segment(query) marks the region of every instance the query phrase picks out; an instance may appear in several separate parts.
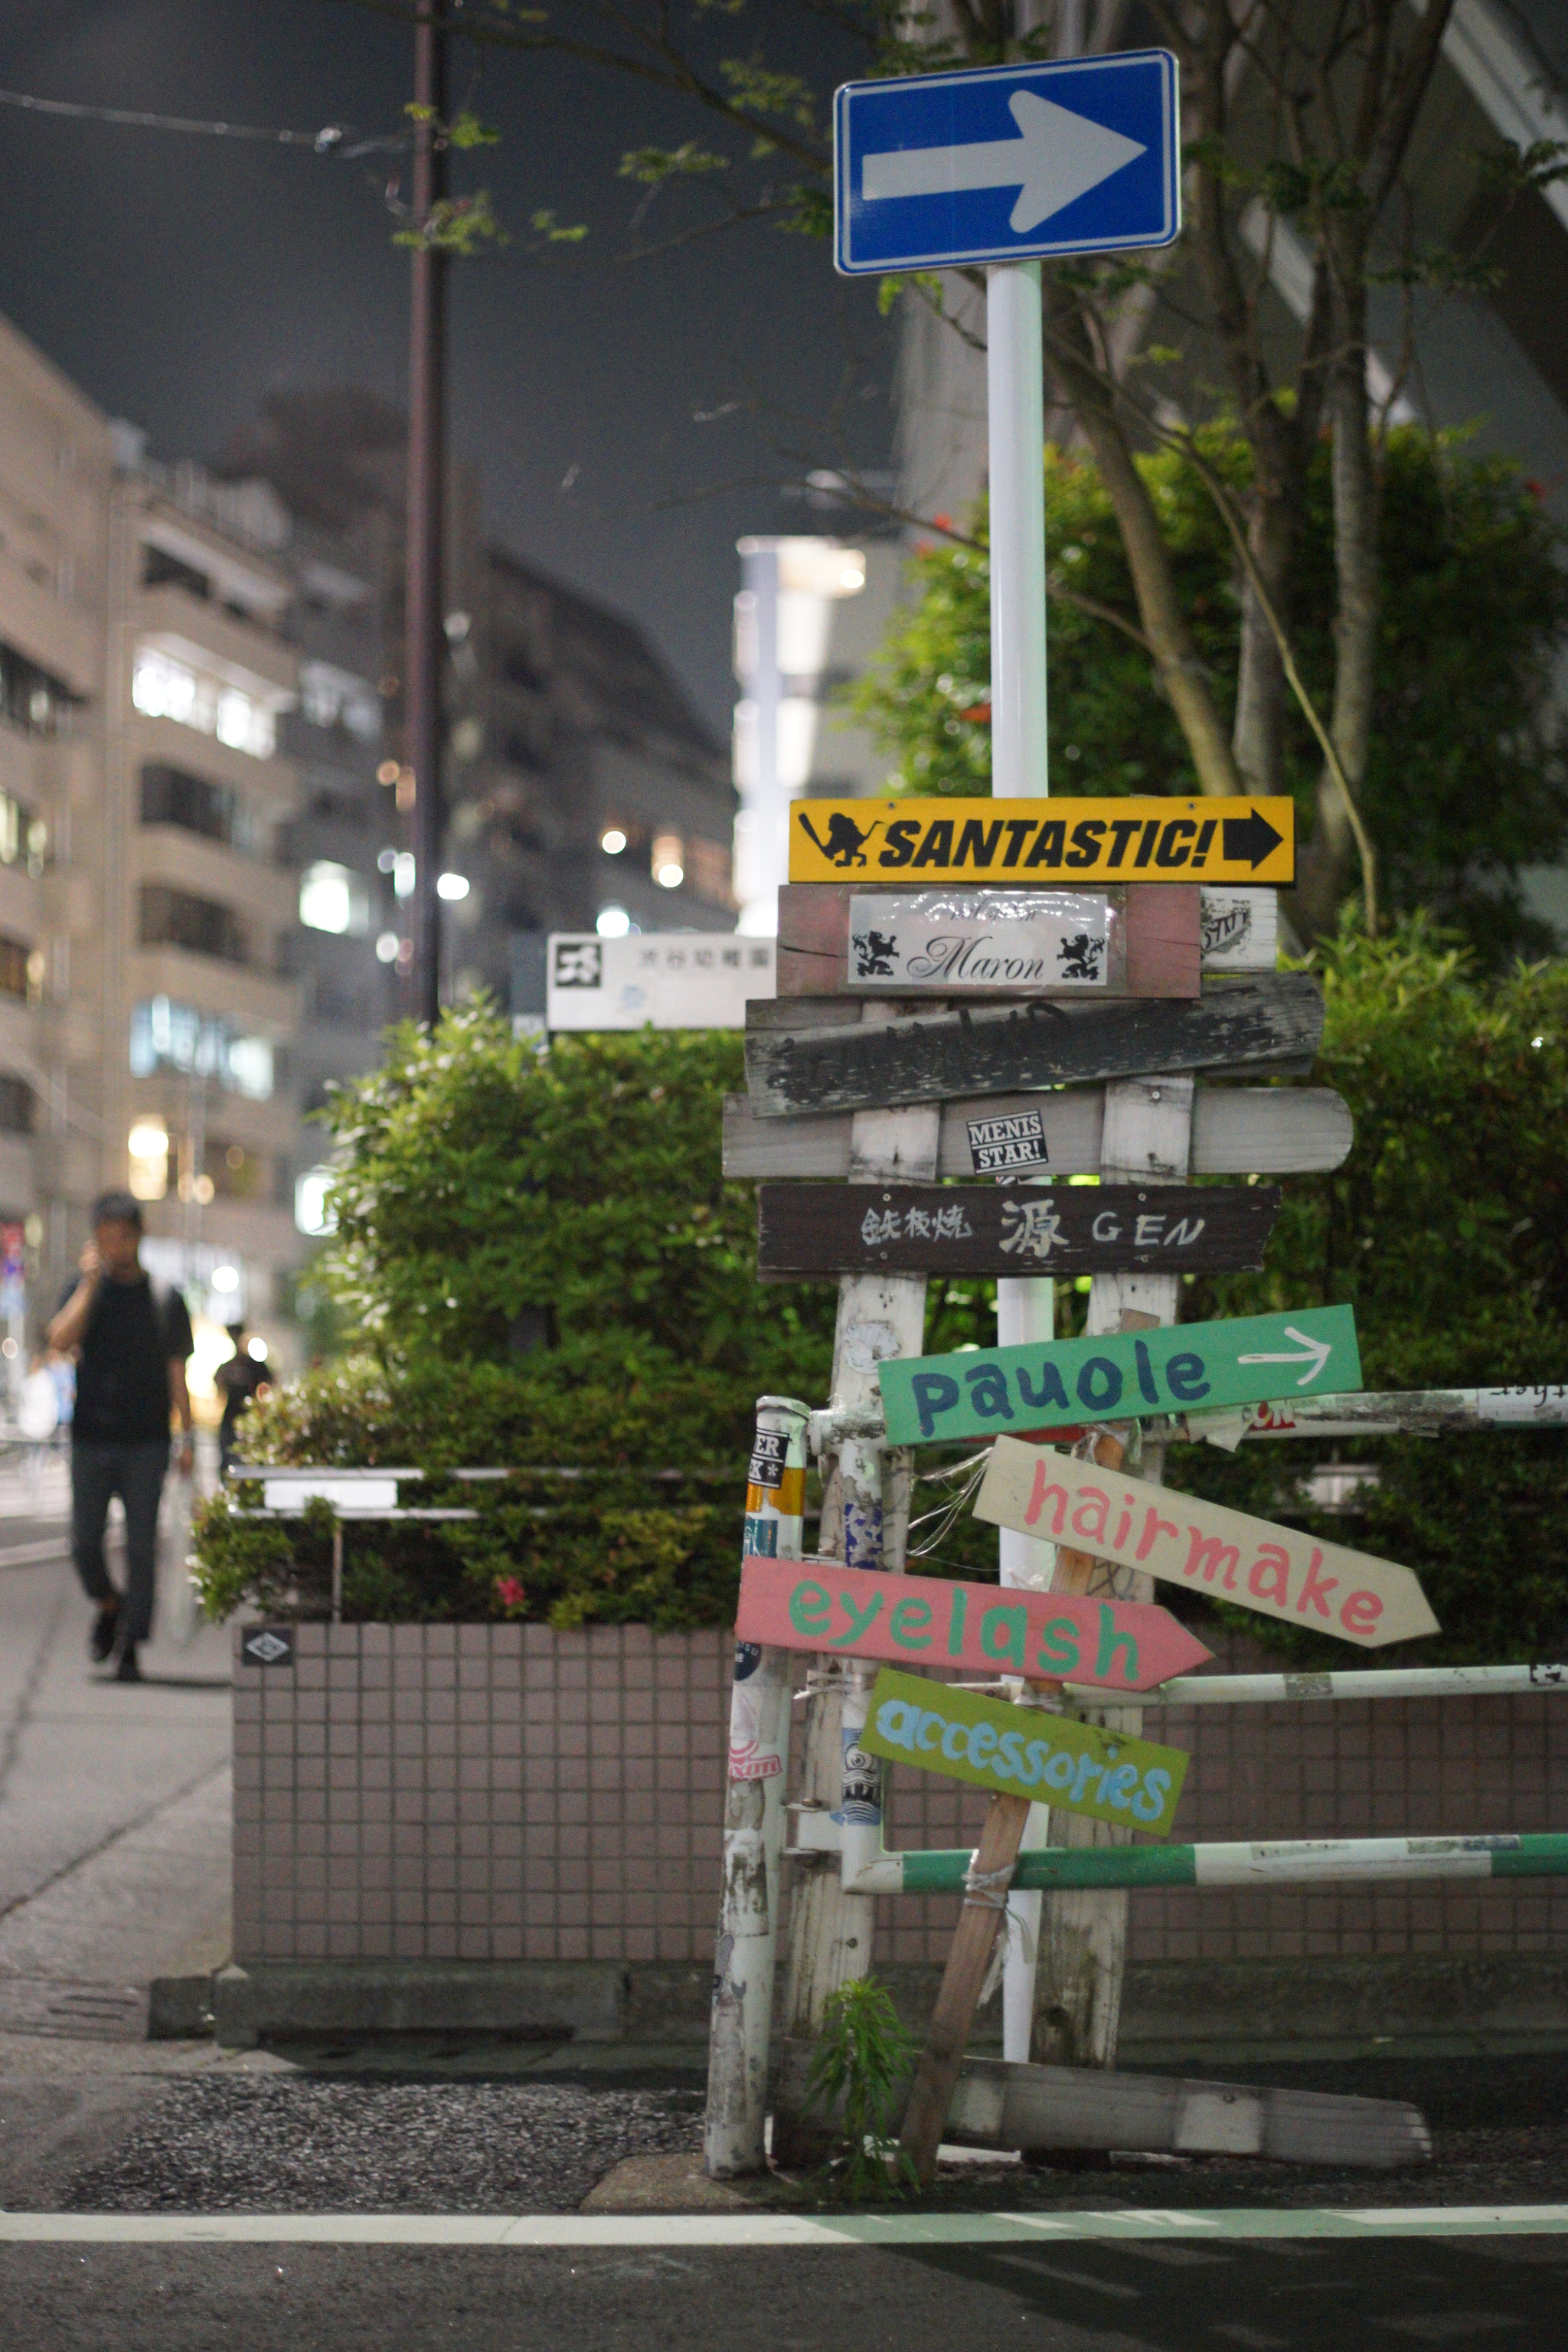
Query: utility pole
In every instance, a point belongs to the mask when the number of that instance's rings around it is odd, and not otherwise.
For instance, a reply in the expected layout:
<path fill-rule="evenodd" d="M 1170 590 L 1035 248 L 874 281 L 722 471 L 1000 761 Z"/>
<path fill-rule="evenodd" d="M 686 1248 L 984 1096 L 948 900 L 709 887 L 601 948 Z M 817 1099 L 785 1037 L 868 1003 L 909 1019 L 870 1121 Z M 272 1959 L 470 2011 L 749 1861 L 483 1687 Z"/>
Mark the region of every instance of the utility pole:
<path fill-rule="evenodd" d="M 413 248 L 410 314 L 409 436 L 404 703 L 406 758 L 415 776 L 415 1015 L 433 1026 L 440 1011 L 440 903 L 436 890 L 442 841 L 442 681 L 445 642 L 443 605 L 445 255 L 426 238 L 433 210 L 445 195 L 446 37 L 438 17 L 442 0 L 420 0 L 416 22 L 415 101 L 422 115 L 414 125 L 413 223 L 422 240 Z"/>

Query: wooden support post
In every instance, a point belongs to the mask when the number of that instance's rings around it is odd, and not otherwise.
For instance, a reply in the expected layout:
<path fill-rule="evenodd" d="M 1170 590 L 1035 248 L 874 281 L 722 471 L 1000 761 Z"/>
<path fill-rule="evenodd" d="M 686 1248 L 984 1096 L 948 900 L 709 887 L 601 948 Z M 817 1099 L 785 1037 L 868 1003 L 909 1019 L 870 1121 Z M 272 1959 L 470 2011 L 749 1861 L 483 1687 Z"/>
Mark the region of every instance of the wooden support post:
<path fill-rule="evenodd" d="M 1007 1890 L 1031 1810 L 1027 1799 L 993 1796 L 968 1878 L 965 1896 L 902 2124 L 900 2141 L 924 2189 L 934 2178 L 942 2128 L 964 2059 L 971 2027 L 1005 1910 Z"/>
<path fill-rule="evenodd" d="M 816 2039 L 828 1997 L 844 1983 L 867 1975 L 870 1966 L 875 1898 L 844 1892 L 835 1854 L 796 1858 L 793 1880 L 781 2031 L 794 2038 Z M 823 1464 L 825 1493 L 818 1545 L 823 1554 L 861 1568 L 900 1567 L 908 1517 L 908 1450 L 889 1457 L 875 1443 L 851 1442 L 841 1448 L 835 1466 Z M 879 1402 L 877 1364 L 894 1356 L 918 1356 L 923 1349 L 926 1286 L 923 1276 L 878 1273 L 840 1278 L 830 1402 L 841 1410 Z M 880 1766 L 845 1740 L 840 1718 L 845 1681 L 869 1685 L 875 1668 L 849 1664 L 832 1674 L 813 1664 L 803 1746 L 802 1799 L 840 1812 L 847 1801 L 862 1822 L 868 1805 L 880 1820 Z M 851 1129 L 850 1183 L 935 1180 L 940 1106 L 856 1112 Z M 801 2168 L 822 2159 L 830 2142 L 785 2091 L 774 2109 L 773 2147 L 776 2161 Z M 889 1023 L 900 1016 L 890 1003 L 862 1006 L 863 1024 Z"/>
<path fill-rule="evenodd" d="M 1045 1902 L 1037 1969 L 1032 2057 L 1037 2063 L 1112 2067 L 1115 2063 L 1127 1937 L 1127 1895 L 1121 1890 L 1079 1889 L 1055 1895 Z M 1112 1180 L 1152 1183 L 1185 1181 L 1189 1170 L 1194 1090 L 1192 1075 L 1182 1073 L 1108 1083 L 1102 1145 L 1102 1173 Z M 1091 1335 L 1127 1328 L 1128 1318 L 1173 1325 L 1179 1311 L 1180 1283 L 1176 1276 L 1096 1276 L 1090 1294 L 1088 1329 Z M 1148 1601 L 1154 1591 L 1152 1579 L 1063 1549 L 1058 1554 L 1057 1589 Z M 1055 1842 L 1070 1846 L 1125 1843 L 1127 1833 L 1083 1816 L 1060 1816 Z M 1086 1719 L 1136 1736 L 1142 1727 L 1141 1707 L 1085 1710 Z M 1085 1441 L 1095 1460 L 1110 1469 L 1121 1466 L 1126 1444 L 1109 1431 Z M 1159 1480 L 1159 1455 L 1146 1448 L 1138 1465 L 1141 1476 Z"/>

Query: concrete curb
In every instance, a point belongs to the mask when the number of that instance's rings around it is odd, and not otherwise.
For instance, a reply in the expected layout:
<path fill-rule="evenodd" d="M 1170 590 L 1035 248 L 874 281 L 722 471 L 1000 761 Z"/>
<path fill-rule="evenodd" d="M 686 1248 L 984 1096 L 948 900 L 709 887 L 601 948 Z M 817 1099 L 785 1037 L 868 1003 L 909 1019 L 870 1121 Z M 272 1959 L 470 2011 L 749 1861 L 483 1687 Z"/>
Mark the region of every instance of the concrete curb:
<path fill-rule="evenodd" d="M 224 1969 L 213 1980 L 213 2031 L 223 2047 L 251 2047 L 266 2039 L 301 2036 L 411 2032 L 475 2033 L 527 2040 L 599 2042 L 706 2040 L 711 1973 L 688 1965 L 627 1967 L 612 1962 L 524 1963 L 264 1963 Z"/>
<path fill-rule="evenodd" d="M 1121 2049 L 1124 2064 L 1220 2063 L 1423 2052 L 1435 2055 L 1568 2047 L 1568 1956 L 1403 1956 L 1162 1962 L 1129 1969 Z M 607 2043 L 706 2043 L 711 1978 L 708 1969 L 686 1963 L 415 1962 L 254 1963 L 225 1969 L 213 1979 L 160 1979 L 152 1990 L 150 2038 L 184 2038 L 213 2032 L 223 2047 L 250 2048 L 266 2040 L 331 2035 L 471 2033 L 521 2040 Z M 894 1964 L 880 1970 L 910 2027 L 923 2032 L 942 1971 L 932 1964 Z M 1000 2031 L 994 2013 L 981 2018 L 973 2046 L 985 2049 Z"/>

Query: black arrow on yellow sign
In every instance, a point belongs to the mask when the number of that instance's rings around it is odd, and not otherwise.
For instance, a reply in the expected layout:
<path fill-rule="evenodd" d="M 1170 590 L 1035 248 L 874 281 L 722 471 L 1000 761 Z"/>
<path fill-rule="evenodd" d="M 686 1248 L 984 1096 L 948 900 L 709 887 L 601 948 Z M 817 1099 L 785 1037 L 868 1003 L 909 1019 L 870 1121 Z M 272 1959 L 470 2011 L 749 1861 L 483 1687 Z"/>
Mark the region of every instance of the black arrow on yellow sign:
<path fill-rule="evenodd" d="M 1223 822 L 1223 852 L 1227 860 L 1248 863 L 1255 871 L 1282 842 L 1283 837 L 1255 808 L 1243 819 L 1226 818 Z"/>

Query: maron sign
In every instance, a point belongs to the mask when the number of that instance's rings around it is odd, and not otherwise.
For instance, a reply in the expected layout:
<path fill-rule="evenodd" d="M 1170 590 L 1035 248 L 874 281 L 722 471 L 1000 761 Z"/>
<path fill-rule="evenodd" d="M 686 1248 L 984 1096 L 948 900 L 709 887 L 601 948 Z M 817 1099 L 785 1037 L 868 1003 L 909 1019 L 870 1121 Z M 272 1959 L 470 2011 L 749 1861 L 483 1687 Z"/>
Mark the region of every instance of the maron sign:
<path fill-rule="evenodd" d="M 1146 1690 L 1201 1664 L 1213 1654 L 1160 1605 L 952 1581 L 851 1569 L 831 1560 L 781 1561 L 749 1557 L 743 1562 L 736 1631 L 739 1643 L 988 1673 L 1011 1673 L 1129 1693 Z"/>
<path fill-rule="evenodd" d="M 1016 1431 L 1066 1428 L 1110 1414 L 1127 1417 L 1206 1412 L 1292 1396 L 1336 1394 L 1361 1389 L 1362 1376 L 1352 1308 L 1339 1307 L 1065 1341 L 965 1351 L 947 1356 L 893 1360 L 878 1365 L 891 1445 L 994 1434 L 1009 1423 Z M 1077 1197 L 1105 1197 L 1106 1187 Z"/>
<path fill-rule="evenodd" d="M 1439 1631 L 1420 1584 L 1409 1568 L 1314 1539 L 1310 1535 L 1118 1474 L 1058 1452 L 1004 1437 L 997 1440 L 974 1507 L 976 1517 L 1180 1584 L 1197 1587 L 1244 1608 L 1371 1648 Z"/>
<path fill-rule="evenodd" d="M 789 878 L 792 883 L 861 879 L 869 887 L 912 888 L 945 882 L 1016 883 L 1040 888 L 1047 878 L 1061 877 L 1069 887 L 1110 881 L 1214 882 L 1289 885 L 1294 877 L 1294 803 L 1287 797 L 1046 799 L 796 801 L 790 809 Z"/>
<path fill-rule="evenodd" d="M 1037 1709 L 1009 1705 L 961 1687 L 946 1686 L 884 1667 L 878 1674 L 860 1744 L 868 1754 L 958 1779 L 998 1794 L 1033 1797 L 1051 1807 L 1164 1836 L 1172 1824 L 1189 1760 L 1186 1753 Z"/>

